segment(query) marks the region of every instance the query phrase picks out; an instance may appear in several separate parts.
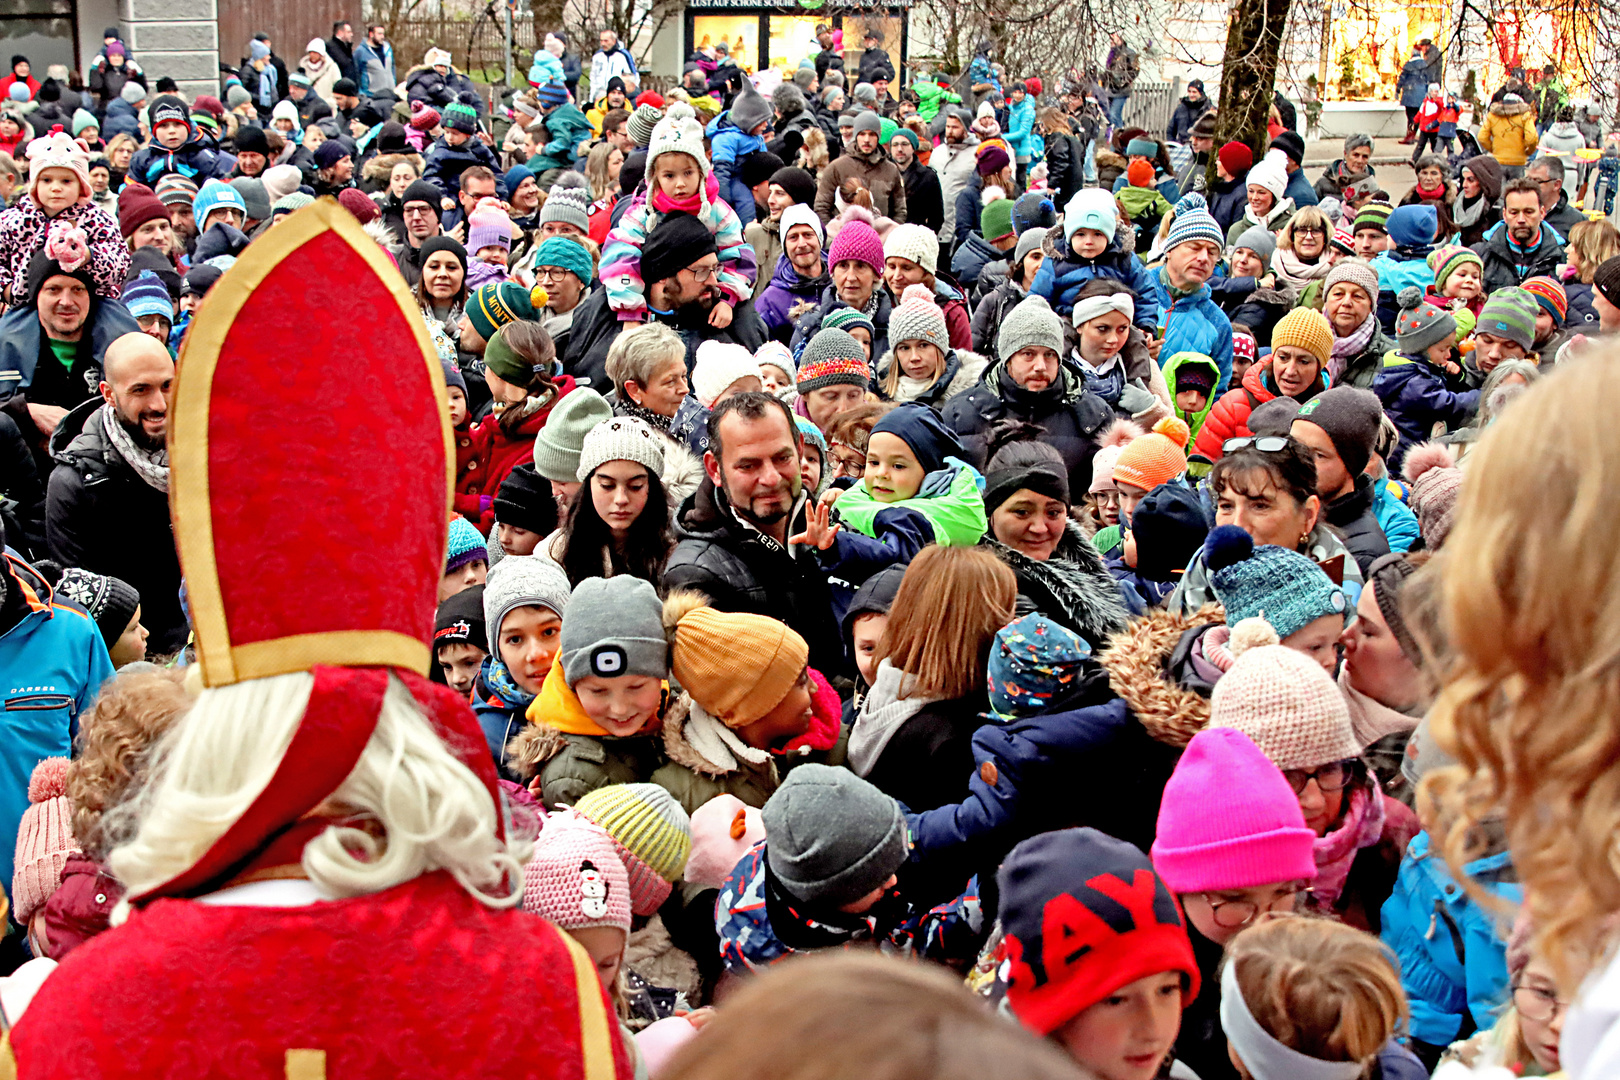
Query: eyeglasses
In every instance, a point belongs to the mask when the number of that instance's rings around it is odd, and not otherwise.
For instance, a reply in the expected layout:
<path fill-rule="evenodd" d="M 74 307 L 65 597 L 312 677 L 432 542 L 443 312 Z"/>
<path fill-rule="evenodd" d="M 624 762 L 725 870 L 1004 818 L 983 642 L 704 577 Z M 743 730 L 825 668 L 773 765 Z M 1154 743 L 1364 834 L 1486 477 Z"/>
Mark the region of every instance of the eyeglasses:
<path fill-rule="evenodd" d="M 538 282 L 561 282 L 565 276 L 573 273 L 567 269 L 553 267 L 547 268 L 536 267 L 533 274 Z"/>
<path fill-rule="evenodd" d="M 1251 436 L 1228 439 L 1222 445 L 1223 454 L 1229 454 L 1252 445 L 1256 449 L 1265 453 L 1274 453 L 1279 452 L 1287 448 L 1289 441 L 1288 437 L 1278 436 L 1256 437 Z"/>
<path fill-rule="evenodd" d="M 436 212 L 433 208 L 426 206 L 406 206 L 403 211 L 404 217 L 432 216 L 436 216 Z"/>
<path fill-rule="evenodd" d="M 710 266 L 691 266 L 686 268 L 692 275 L 695 282 L 699 284 L 706 283 L 718 274 L 718 264 Z"/>
<path fill-rule="evenodd" d="M 1344 789 L 1355 777 L 1357 766 L 1355 758 L 1322 766 L 1312 772 L 1298 769 L 1283 770 L 1283 774 L 1296 794 L 1301 794 L 1309 782 L 1314 779 L 1320 791 L 1324 793 L 1336 792 Z"/>
<path fill-rule="evenodd" d="M 1312 226 L 1299 226 L 1294 231 L 1294 235 L 1299 236 L 1306 235 L 1321 236 L 1325 235 L 1325 230 L 1321 228 Z"/>
<path fill-rule="evenodd" d="M 1536 1022 L 1550 1022 L 1562 1010 L 1567 1007 L 1568 1003 L 1560 1000 L 1554 992 L 1543 988 L 1515 984 L 1512 989 L 1514 1005 L 1521 1017 Z"/>
<path fill-rule="evenodd" d="M 1283 894 L 1273 898 L 1269 903 L 1262 905 L 1250 900 L 1215 900 L 1207 893 L 1200 894 L 1210 909 L 1212 918 L 1217 926 L 1230 929 L 1246 926 L 1264 911 L 1268 913 L 1280 910 L 1291 911 L 1296 907 L 1297 895 L 1300 890 L 1296 887 Z"/>

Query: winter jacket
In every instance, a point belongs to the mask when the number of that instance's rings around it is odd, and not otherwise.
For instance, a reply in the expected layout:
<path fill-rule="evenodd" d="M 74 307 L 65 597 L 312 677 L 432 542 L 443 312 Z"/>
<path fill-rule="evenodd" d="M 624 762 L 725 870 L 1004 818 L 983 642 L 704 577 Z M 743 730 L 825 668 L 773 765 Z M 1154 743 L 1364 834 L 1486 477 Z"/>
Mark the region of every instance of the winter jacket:
<path fill-rule="evenodd" d="M 1473 250 L 1481 257 L 1483 264 L 1482 287 L 1487 294 L 1506 287 L 1520 285 L 1528 278 L 1541 275 L 1556 275 L 1558 266 L 1564 262 L 1564 252 L 1555 229 L 1543 222 L 1536 248 L 1524 253 L 1517 252 L 1510 246 L 1506 224 L 1500 222 L 1488 232 L 1481 243 L 1474 245 Z"/>
<path fill-rule="evenodd" d="M 593 93 L 600 91 L 604 92 L 610 79 L 616 75 L 624 78 L 628 86 L 633 82 L 639 84 L 639 75 L 637 65 L 629 52 L 621 46 L 617 46 L 611 51 L 598 50 L 593 56 L 590 69 L 590 86 Z"/>
<path fill-rule="evenodd" d="M 1386 479 L 1374 483 L 1373 512 L 1392 552 L 1408 552 L 1420 537 L 1420 530 L 1416 516 L 1404 501 L 1404 487 L 1395 481 Z"/>
<path fill-rule="evenodd" d="M 1301 167 L 1288 174 L 1288 181 L 1284 195 L 1285 199 L 1291 200 L 1296 209 L 1308 206 L 1317 206 L 1320 200 L 1313 186 Z"/>
<path fill-rule="evenodd" d="M 612 231 L 602 252 L 600 278 L 606 285 L 609 306 L 621 321 L 641 321 L 647 317 L 646 285 L 641 278 L 641 252 L 647 238 L 666 216 L 655 209 L 645 192 L 640 192 Z M 712 173 L 706 179 L 698 218 L 715 238 L 719 257 L 719 270 L 714 283 L 734 309 L 752 297 L 753 282 L 758 271 L 753 250 L 744 239 L 741 221 L 729 205 L 717 198 L 718 182 Z"/>
<path fill-rule="evenodd" d="M 548 138 L 544 146 L 525 163 L 537 176 L 551 169 L 571 169 L 578 157 L 581 144 L 594 138 L 589 119 L 576 106 L 566 102 L 545 115 L 544 120 Z"/>
<path fill-rule="evenodd" d="M 1166 385 L 1174 400 L 1177 375 L 1182 369 L 1190 367 L 1204 367 L 1211 373 L 1218 385 L 1220 373 L 1218 366 L 1207 357 L 1192 353 L 1176 353 L 1167 356 L 1162 369 Z M 1174 410 L 1176 415 L 1189 425 L 1191 445 L 1196 445 L 1197 438 L 1209 416 L 1220 399 L 1215 393 L 1211 392 L 1203 409 L 1193 413 L 1185 413 L 1178 406 Z"/>
<path fill-rule="evenodd" d="M 42 351 L 49 351 L 36 309 L 27 305 L 14 308 L 0 318 L 0 408 L 11 414 L 20 431 L 32 441 L 37 428 L 25 407 L 28 402 L 72 408 L 89 398 L 101 401 L 96 388 L 100 385 L 102 359 L 109 344 L 126 333 L 139 332 L 139 325 L 120 302 L 95 299 L 86 325 L 88 331 L 79 341 L 78 358 L 70 371 L 41 369 Z"/>
<path fill-rule="evenodd" d="M 1170 173 L 1160 171 L 1155 174 L 1152 187 L 1172 206 L 1177 202 L 1182 194 L 1174 176 Z M 1110 190 L 1117 195 L 1122 193 L 1131 187 L 1126 177 L 1122 175 L 1115 179 Z M 1127 209 L 1136 217 L 1136 209 L 1127 204 Z"/>
<path fill-rule="evenodd" d="M 1543 221 L 1567 241 L 1571 230 L 1575 225 L 1587 220 L 1585 215 L 1570 204 L 1570 193 L 1562 189 L 1555 207 L 1544 215 Z M 1566 188 L 1577 175 L 1576 166 L 1572 164 L 1566 173 Z"/>
<path fill-rule="evenodd" d="M 1133 324 L 1153 334 L 1163 320 L 1163 309 L 1154 280 L 1156 276 L 1145 268 L 1140 257 L 1132 250 L 1122 230 L 1118 230 L 1107 248 L 1095 258 L 1088 259 L 1075 253 L 1067 241 L 1055 230 L 1041 242 L 1045 256 L 1030 286 L 1030 292 L 1047 300 L 1053 310 L 1066 319 L 1072 312 L 1078 294 L 1087 282 L 1099 278 L 1118 281 L 1130 288 L 1136 296 Z"/>
<path fill-rule="evenodd" d="M 71 952 L 94 936 L 110 928 L 110 914 L 124 895 L 124 888 L 103 865 L 76 851 L 67 857 L 61 873 L 60 884 L 43 906 L 45 935 L 49 942 L 48 956 L 59 962 Z"/>
<path fill-rule="evenodd" d="M 938 233 L 944 222 L 944 205 L 939 174 L 914 158 L 911 165 L 901 172 L 905 188 L 907 221 Z"/>
<path fill-rule="evenodd" d="M 719 186 L 719 197 L 731 206 L 741 220 L 752 223 L 755 218 L 755 202 L 751 189 L 743 182 L 740 170 L 742 160 L 751 154 L 766 151 L 765 140 L 759 136 L 740 130 L 732 120 L 728 109 L 710 121 L 705 132 L 709 140 L 712 168 Z"/>
<path fill-rule="evenodd" d="M 103 56 L 93 65 L 88 76 L 87 87 L 90 94 L 94 95 L 99 106 L 104 111 L 115 101 L 120 100 L 121 91 L 128 82 L 133 81 L 145 88 L 148 81 L 143 70 L 127 57 L 122 65 L 114 66 Z"/>
<path fill-rule="evenodd" d="M 965 241 L 952 256 L 951 272 L 961 286 L 971 291 L 978 285 L 986 266 L 1000 262 L 1004 264 L 1007 254 L 988 243 L 977 233 L 969 233 Z"/>
<path fill-rule="evenodd" d="M 1229 232 L 1236 222 L 1243 217 L 1247 204 L 1246 171 L 1243 175 L 1228 181 L 1217 181 L 1208 195 L 1208 209 L 1223 232 Z"/>
<path fill-rule="evenodd" d="M 970 389 L 979 382 L 990 362 L 986 356 L 966 350 L 948 349 L 945 358 L 945 370 L 931 386 L 915 396 L 907 396 L 903 384 L 893 399 L 898 402 L 914 402 L 928 405 L 938 411 L 953 397 Z M 882 387 L 895 358 L 891 349 L 878 358 L 872 383 L 873 391 L 883 397 Z"/>
<path fill-rule="evenodd" d="M 1177 104 L 1167 130 L 1167 139 L 1172 142 L 1187 144 L 1193 124 L 1213 107 L 1207 96 L 1201 94 L 1197 100 L 1184 96 Z"/>
<path fill-rule="evenodd" d="M 1254 408 L 1281 395 L 1270 378 L 1271 362 L 1269 358 L 1251 364 L 1241 381 L 1241 386 L 1222 395 L 1208 415 L 1196 440 L 1195 447 L 1198 454 L 1213 462 L 1222 458 L 1222 446 L 1229 439 L 1251 435 L 1246 421 Z M 1319 373 L 1317 380 L 1299 399 L 1302 404 L 1326 388 L 1325 376 Z"/>
<path fill-rule="evenodd" d="M 881 147 L 864 156 L 852 146 L 845 148 L 845 153 L 820 172 L 814 208 L 825 224 L 835 215 L 835 196 L 845 179 L 856 178 L 867 188 L 873 200 L 872 211 L 875 215 L 886 216 L 901 224 L 907 222 L 906 186 L 901 172 Z"/>
<path fill-rule="evenodd" d="M 1017 161 L 1027 161 L 1034 156 L 1034 142 L 1033 125 L 1036 111 L 1034 98 L 1026 93 L 1020 101 L 1008 103 L 1008 121 L 1003 134 Z"/>
<path fill-rule="evenodd" d="M 826 576 L 805 546 L 786 548 L 737 519 L 720 491 L 706 478 L 692 496 L 685 500 L 675 515 L 676 545 L 666 565 L 662 583 L 663 589 L 693 588 L 707 595 L 716 610 L 762 614 L 783 620 L 807 641 L 810 665 L 823 673 L 844 672 L 846 664 Z M 804 506 L 799 505 L 789 520 L 788 536 L 802 529 Z"/>
<path fill-rule="evenodd" d="M 1495 157 L 1503 166 L 1523 167 L 1537 148 L 1538 140 L 1530 105 L 1524 102 L 1510 103 L 1504 101 L 1491 104 L 1487 117 L 1477 137 L 1480 148 Z"/>
<path fill-rule="evenodd" d="M 786 343 L 792 336 L 794 328 L 793 310 L 802 304 L 816 304 L 824 291 L 831 287 L 824 258 L 820 277 L 812 279 L 803 278 L 793 267 L 787 256 L 783 253 L 776 261 L 769 282 L 755 300 L 755 309 L 774 339 Z"/>
<path fill-rule="evenodd" d="M 442 76 L 433 67 L 419 66 L 409 70 L 403 80 L 406 101 L 422 101 L 441 112 L 448 105 L 461 99 L 463 92 L 479 99 L 476 103 L 468 102 L 481 119 L 485 113 L 484 105 L 475 85 L 468 76 L 452 67 L 448 74 Z M 361 52 L 357 49 L 357 63 L 361 62 Z M 375 94 L 378 89 L 372 88 L 367 92 Z"/>
<path fill-rule="evenodd" d="M 1246 203 L 1227 230 L 1227 248 L 1234 247 L 1242 233 L 1254 225 L 1263 225 L 1266 230 L 1279 236 L 1292 217 L 1296 208 L 1292 200 L 1285 195 L 1283 199 L 1277 202 L 1266 215 L 1264 221 L 1257 218 L 1252 209 Z"/>
<path fill-rule="evenodd" d="M 453 504 L 455 512 L 465 517 L 487 535 L 495 522 L 491 501 L 511 470 L 532 460 L 534 442 L 556 404 L 577 385 L 572 376 L 560 375 L 555 378 L 556 390 L 539 397 L 530 397 L 518 407 L 525 412 L 514 434 L 507 435 L 495 413 L 489 413 L 467 433 L 470 441 L 469 467 L 458 471 Z"/>
<path fill-rule="evenodd" d="M 1161 268 L 1158 272 L 1150 275 L 1151 294 L 1165 312 L 1162 322 L 1165 328 L 1160 353 L 1164 358 L 1180 352 L 1194 352 L 1210 357 L 1220 367 L 1221 379 L 1216 389 L 1218 394 L 1230 383 L 1232 368 L 1232 333 L 1229 319 L 1212 300 L 1210 286 L 1205 283 L 1189 294 L 1173 298 L 1165 269 Z"/>
<path fill-rule="evenodd" d="M 852 749 L 866 726 L 882 723 L 886 713 L 897 709 L 904 717 L 894 728 L 863 777 L 915 813 L 962 801 L 968 795 L 969 775 L 974 769 L 971 741 L 975 731 L 982 725 L 987 702 L 984 690 L 977 690 L 967 697 L 941 701 L 897 696 L 903 680 L 887 660 L 881 664 L 875 685 L 863 700 L 850 735 Z"/>
<path fill-rule="evenodd" d="M 754 251 L 756 264 L 760 269 L 754 283 L 752 297 L 757 301 L 769 284 L 779 260 L 784 253 L 778 220 L 768 218 L 745 222 L 744 238 Z"/>
<path fill-rule="evenodd" d="M 653 772 L 651 782 L 667 789 L 689 815 L 718 795 L 731 794 L 750 807 L 762 807 L 781 782 L 772 754 L 747 746 L 729 727 L 706 712 L 683 692 L 664 713 L 662 728 L 662 751 L 666 761 Z"/>
<path fill-rule="evenodd" d="M 953 249 L 958 248 L 966 242 L 967 237 L 979 233 L 981 216 L 984 204 L 982 190 L 973 183 L 968 183 L 955 197 L 955 225 L 951 243 Z"/>
<path fill-rule="evenodd" d="M 1398 299 L 1401 292 L 1409 286 L 1415 286 L 1425 293 L 1433 287 L 1434 271 L 1428 264 L 1427 257 L 1433 248 L 1425 247 L 1408 250 L 1399 248 L 1379 253 L 1370 263 L 1379 280 L 1379 294 L 1377 298 L 1377 314 L 1380 325 L 1386 334 L 1394 335 L 1395 321 L 1399 311 Z"/>
<path fill-rule="evenodd" d="M 973 312 L 970 327 L 974 351 L 983 354 L 992 362 L 1001 359 L 996 351 L 996 342 L 1002 320 L 1028 295 L 1027 291 L 1012 281 L 1004 279 L 978 303 Z"/>
<path fill-rule="evenodd" d="M 0 524 L 3 524 L 5 541 L 27 559 L 47 558 L 45 538 L 46 479 L 42 477 L 32 445 L 10 413 L 0 411 Z"/>
<path fill-rule="evenodd" d="M 1400 104 L 1405 108 L 1416 108 L 1422 105 L 1427 95 L 1428 78 L 1427 61 L 1419 54 L 1411 58 L 1405 63 L 1398 78 L 1397 87 L 1400 97 Z"/>
<path fill-rule="evenodd" d="M 1054 195 L 1057 206 L 1061 209 L 1084 187 L 1085 145 L 1073 135 L 1057 132 L 1049 132 L 1045 137 L 1046 152 L 1045 157 L 1048 169 L 1048 188 Z"/>
<path fill-rule="evenodd" d="M 179 598 L 181 573 L 169 516 L 167 493 L 148 485 L 116 450 L 103 429 L 102 401 L 95 397 L 78 406 L 63 419 L 49 440 L 55 465 L 48 484 L 46 530 L 50 555 L 64 566 L 80 567 L 125 581 L 141 594 L 142 621 L 151 634 L 151 651 L 156 654 L 177 652 L 185 643 L 189 629 Z"/>
<path fill-rule="evenodd" d="M 1387 460 L 1392 473 L 1398 471 L 1406 453 L 1412 446 L 1436 436 L 1437 428 L 1455 430 L 1466 425 L 1478 407 L 1480 390 L 1455 390 L 1450 381 L 1423 358 L 1395 352 L 1386 356 L 1371 388 L 1383 404 L 1385 412 L 1400 433 L 1398 448 Z"/>
<path fill-rule="evenodd" d="M 1269 347 L 1273 328 L 1288 312 L 1298 305 L 1299 297 L 1292 285 L 1278 275 L 1267 275 L 1262 281 L 1269 281 L 1270 285 L 1262 285 L 1253 277 L 1229 277 L 1211 285 L 1212 298 L 1233 324 L 1248 327 L 1259 345 Z"/>
<path fill-rule="evenodd" d="M 368 38 L 354 44 L 352 55 L 358 77 L 356 81 L 361 97 L 375 97 L 396 87 L 394 54 L 392 44 L 385 41 L 380 49 L 373 47 Z M 452 68 L 450 74 L 442 80 L 451 95 L 462 90 L 475 91 L 468 77 Z M 418 68 L 417 73 L 424 71 L 436 76 L 437 72 L 432 68 Z M 449 103 L 447 99 L 434 102 L 435 106 Z"/>
<path fill-rule="evenodd" d="M 1329 523 L 1340 531 L 1345 543 L 1365 576 L 1372 563 L 1378 558 L 1390 552 L 1390 546 L 1378 522 L 1373 508 L 1374 496 L 1374 480 L 1364 473 L 1357 477 L 1353 491 L 1323 505 L 1323 513 Z"/>
<path fill-rule="evenodd" d="M 1038 612 L 1076 632 L 1100 652 L 1112 636 L 1124 629 L 1130 612 L 1095 547 L 1087 540 L 1076 521 L 1065 522 L 1065 533 L 1047 560 L 1037 560 L 986 535 L 981 545 L 1013 569 L 1018 585 L 1017 612 Z"/>
<path fill-rule="evenodd" d="M 1314 191 L 1319 199 L 1330 197 L 1344 201 L 1346 191 L 1353 185 L 1376 175 L 1376 169 L 1369 164 L 1366 173 L 1352 173 L 1348 169 L 1343 158 L 1335 160 L 1325 169 L 1314 185 Z"/>
<path fill-rule="evenodd" d="M 109 141 L 118 134 L 127 134 L 136 139 L 140 138 L 138 121 L 136 111 L 133 105 L 118 98 L 107 104 L 101 130 L 102 138 Z"/>
<path fill-rule="evenodd" d="M 1386 333 L 1381 325 L 1375 325 L 1372 337 L 1367 346 L 1346 362 L 1344 369 L 1337 380 L 1335 385 L 1348 385 L 1363 389 L 1370 389 L 1385 355 L 1398 347 L 1394 338 Z"/>
<path fill-rule="evenodd" d="M 939 175 L 944 218 L 939 231 L 941 242 L 950 243 L 954 239 L 956 227 L 956 196 L 973 182 L 976 175 L 976 151 L 979 141 L 979 137 L 970 132 L 961 144 L 942 142 L 931 151 L 930 166 Z"/>
<path fill-rule="evenodd" d="M 500 175 L 499 162 L 493 150 L 480 139 L 470 138 L 458 146 L 453 146 L 442 135 L 430 148 L 426 154 L 422 179 L 434 185 L 445 198 L 457 199 L 459 195 L 460 179 L 463 172 L 472 165 L 483 165 Z"/>
<path fill-rule="evenodd" d="M 1103 399 L 1085 390 L 1083 378 L 1067 365 L 1061 369 L 1058 382 L 1042 391 L 1031 391 L 1018 387 L 1006 370 L 1005 360 L 989 366 L 981 383 L 948 401 L 942 413 L 945 422 L 962 440 L 971 463 L 982 470 L 986 462 L 990 429 L 1000 421 L 1012 419 L 1039 425 L 1046 434 L 1041 439 L 1059 451 L 1068 467 L 1070 491 L 1086 491 L 1091 484 L 1091 461 L 1098 447 L 1098 436 L 1114 419 L 1113 409 Z"/>
<path fill-rule="evenodd" d="M 581 383 L 602 392 L 612 387 L 606 373 L 606 358 L 612 343 L 627 325 L 612 307 L 608 291 L 599 288 L 583 299 L 574 310 L 570 333 L 562 355 L 563 370 Z M 715 328 L 708 323 L 710 311 L 697 304 L 688 305 L 668 314 L 656 314 L 653 319 L 676 331 L 686 345 L 688 371 L 694 366 L 697 347 L 704 341 L 714 340 L 741 345 L 753 352 L 769 339 L 765 325 L 756 313 L 751 298 L 734 306 L 732 322 L 726 328 Z"/>
<path fill-rule="evenodd" d="M 826 314 L 841 307 L 848 307 L 839 298 L 835 287 L 829 284 L 823 291 L 817 308 L 802 315 L 796 322 L 790 345 L 796 361 L 801 355 L 805 344 L 820 330 L 822 321 Z M 886 287 L 880 281 L 874 291 L 872 309 L 867 312 L 874 325 L 874 330 L 871 354 L 877 357 L 888 350 L 888 324 L 895 304 Z"/>
<path fill-rule="evenodd" d="M 1441 1047 L 1478 1029 L 1489 1029 L 1509 997 L 1505 933 L 1498 916 L 1481 908 L 1451 874 L 1427 831 L 1412 838 L 1401 864 L 1394 891 L 1383 906 L 1381 938 L 1396 954 L 1411 1012 L 1410 1035 L 1425 1043 Z M 1523 899 L 1509 854 L 1500 843 L 1493 852 L 1465 864 L 1463 872 L 1488 894 L 1515 905 Z"/>
<path fill-rule="evenodd" d="M 561 708 L 583 718 L 583 710 L 564 680 L 560 664 L 552 669 L 541 692 L 527 708 L 528 721 L 507 744 L 509 766 L 522 778 L 540 778 L 541 802 L 549 810 L 576 803 L 582 796 L 607 785 L 650 782 L 664 762 L 662 741 L 657 734 L 640 733 L 625 737 L 598 736 L 568 733 L 547 724 L 546 717 Z M 685 704 L 685 695 L 678 695 L 668 705 Z M 675 723 L 685 717 L 669 717 Z"/>
<path fill-rule="evenodd" d="M 89 268 L 97 295 L 108 300 L 118 300 L 130 263 L 130 252 L 114 219 L 91 202 L 79 202 L 63 210 L 53 218 L 47 217 L 29 195 L 23 195 L 16 205 L 0 214 L 0 301 L 10 294 L 10 304 L 24 304 L 28 264 L 43 248 L 51 226 L 59 221 L 76 225 L 85 232 L 90 256 Z"/>

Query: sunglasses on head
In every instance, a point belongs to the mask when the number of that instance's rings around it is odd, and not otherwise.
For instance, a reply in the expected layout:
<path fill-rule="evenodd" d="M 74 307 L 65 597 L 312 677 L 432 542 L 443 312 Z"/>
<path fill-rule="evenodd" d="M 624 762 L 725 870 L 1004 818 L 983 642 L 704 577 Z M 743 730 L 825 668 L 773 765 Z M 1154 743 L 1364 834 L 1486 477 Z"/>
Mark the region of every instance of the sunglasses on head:
<path fill-rule="evenodd" d="M 1249 436 L 1230 439 L 1225 441 L 1222 445 L 1223 454 L 1229 454 L 1247 447 L 1252 446 L 1261 452 L 1270 453 L 1280 452 L 1286 448 L 1289 441 L 1288 437 L 1278 436 L 1256 437 Z"/>

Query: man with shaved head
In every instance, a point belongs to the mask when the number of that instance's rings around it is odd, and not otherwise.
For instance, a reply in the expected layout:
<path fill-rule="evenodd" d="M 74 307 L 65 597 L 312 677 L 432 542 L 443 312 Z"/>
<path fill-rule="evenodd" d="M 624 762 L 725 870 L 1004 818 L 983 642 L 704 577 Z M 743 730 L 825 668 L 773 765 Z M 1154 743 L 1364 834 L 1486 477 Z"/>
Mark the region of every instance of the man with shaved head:
<path fill-rule="evenodd" d="M 180 570 L 168 512 L 168 418 L 175 366 L 164 345 L 140 332 L 119 336 L 105 350 L 98 396 L 68 412 L 51 438 L 51 452 L 57 463 L 49 479 L 46 512 L 47 545 L 52 557 L 68 567 L 80 567 L 123 580 L 141 593 L 142 621 L 151 633 L 149 648 L 153 654 L 174 653 L 184 646 L 188 627 L 179 600 Z"/>

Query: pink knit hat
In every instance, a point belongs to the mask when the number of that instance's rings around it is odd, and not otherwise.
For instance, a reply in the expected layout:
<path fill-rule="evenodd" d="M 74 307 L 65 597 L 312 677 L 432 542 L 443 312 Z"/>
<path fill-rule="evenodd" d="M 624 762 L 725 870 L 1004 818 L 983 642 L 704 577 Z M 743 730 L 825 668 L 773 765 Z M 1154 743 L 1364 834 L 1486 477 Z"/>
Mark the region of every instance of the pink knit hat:
<path fill-rule="evenodd" d="M 1199 731 L 1188 744 L 1164 790 L 1151 854 L 1155 869 L 1174 893 L 1189 893 L 1237 889 L 1315 877 L 1314 832 L 1305 825 L 1298 799 L 1279 770 L 1241 731 L 1225 728 Z"/>
<path fill-rule="evenodd" d="M 578 819 L 553 821 L 545 828 L 535 846 L 533 858 L 524 868 L 523 910 L 543 916 L 565 930 L 607 926 L 620 928 L 628 935 L 632 928 L 629 877 L 609 835 L 602 829 Z"/>
<path fill-rule="evenodd" d="M 686 882 L 705 888 L 718 888 L 737 863 L 766 835 L 760 811 L 743 803 L 733 795 L 721 794 L 706 802 L 691 815 L 692 848 L 685 870 Z"/>
<path fill-rule="evenodd" d="M 47 901 L 60 885 L 61 873 L 69 856 L 82 851 L 71 827 L 73 807 L 65 795 L 65 775 L 70 763 L 67 758 L 55 757 L 43 760 L 34 768 L 28 791 L 30 805 L 21 818 L 16 845 L 12 898 L 15 917 L 19 924 L 26 926 L 33 913 Z"/>
<path fill-rule="evenodd" d="M 1234 728 L 1248 736 L 1279 770 L 1307 769 L 1360 756 L 1363 748 L 1353 733 L 1348 706 L 1337 686 L 1316 660 L 1282 645 L 1265 645 L 1245 650 L 1216 684 L 1211 703 L 1210 728 Z"/>
<path fill-rule="evenodd" d="M 832 244 L 828 257 L 828 266 L 832 267 L 843 261 L 852 260 L 864 262 L 873 267 L 879 275 L 883 274 L 885 259 L 883 242 L 871 225 L 859 220 L 854 220 L 847 223 L 839 232 Z"/>
<path fill-rule="evenodd" d="M 1409 502 L 1417 517 L 1425 548 L 1432 551 L 1440 549 L 1449 535 L 1455 519 L 1457 505 L 1463 482 L 1463 475 L 1446 446 L 1437 442 L 1427 442 L 1409 449 L 1401 469 L 1410 486 Z"/>

